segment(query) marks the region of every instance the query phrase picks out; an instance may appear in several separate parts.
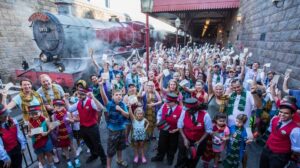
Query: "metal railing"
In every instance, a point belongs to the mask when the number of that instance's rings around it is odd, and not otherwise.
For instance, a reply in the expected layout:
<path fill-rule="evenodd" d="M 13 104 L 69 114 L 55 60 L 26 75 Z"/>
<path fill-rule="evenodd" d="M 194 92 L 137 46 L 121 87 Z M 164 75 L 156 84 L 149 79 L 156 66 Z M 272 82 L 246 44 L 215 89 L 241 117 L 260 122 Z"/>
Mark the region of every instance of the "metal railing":
<path fill-rule="evenodd" d="M 31 148 L 28 142 L 27 136 L 26 136 L 28 132 L 28 126 L 24 124 L 23 120 L 19 120 L 19 125 L 22 132 L 24 136 L 27 140 L 26 147 L 26 149 L 23 154 L 22 152 L 23 160 L 22 167 L 28 168 L 30 167 L 37 162 L 37 158 L 33 156 L 33 152 L 32 154 L 33 151 L 34 153 L 33 148 Z M 24 163 L 26 164 L 24 166 L 23 162 Z"/>

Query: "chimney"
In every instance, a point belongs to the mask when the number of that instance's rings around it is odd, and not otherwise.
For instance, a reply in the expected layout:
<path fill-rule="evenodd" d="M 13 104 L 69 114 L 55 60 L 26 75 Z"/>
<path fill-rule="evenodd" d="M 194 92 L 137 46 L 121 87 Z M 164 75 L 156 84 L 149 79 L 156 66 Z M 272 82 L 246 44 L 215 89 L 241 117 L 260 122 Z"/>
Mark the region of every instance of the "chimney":
<path fill-rule="evenodd" d="M 56 0 L 55 2 L 56 6 L 57 4 L 58 14 L 63 15 L 72 15 L 72 8 L 73 0 Z"/>

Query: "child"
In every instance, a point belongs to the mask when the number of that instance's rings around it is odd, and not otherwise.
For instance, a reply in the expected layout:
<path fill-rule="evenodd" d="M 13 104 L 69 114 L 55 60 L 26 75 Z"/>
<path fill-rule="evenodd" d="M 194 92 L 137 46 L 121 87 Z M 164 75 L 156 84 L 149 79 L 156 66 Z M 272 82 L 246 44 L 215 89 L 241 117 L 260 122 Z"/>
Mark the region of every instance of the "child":
<path fill-rule="evenodd" d="M 146 131 L 149 125 L 149 124 L 148 120 L 144 118 L 144 113 L 141 107 L 136 108 L 133 115 L 131 106 L 129 106 L 129 114 L 132 121 L 133 130 L 133 134 L 132 137 L 134 141 L 135 148 L 134 153 L 135 151 L 134 163 L 138 163 L 139 157 L 138 158 L 138 153 L 139 149 L 141 151 L 142 159 L 142 163 L 146 163 L 147 161 L 144 154 L 144 142 L 146 138 Z"/>
<path fill-rule="evenodd" d="M 113 100 L 109 101 L 103 87 L 103 81 L 99 81 L 100 88 L 100 92 L 103 99 L 104 104 L 106 107 L 107 112 L 105 112 L 105 116 L 107 125 L 109 131 L 108 135 L 107 156 L 107 168 L 111 168 L 111 164 L 113 156 L 117 153 L 117 164 L 120 166 L 124 167 L 128 167 L 128 166 L 127 162 L 122 159 L 122 150 L 126 149 L 125 132 L 127 119 L 129 116 L 127 108 L 125 104 L 122 100 L 123 99 L 121 90 L 114 90 L 112 95 L 112 99 Z"/>
<path fill-rule="evenodd" d="M 55 146 L 58 147 L 62 148 L 62 149 L 65 154 L 67 162 L 68 168 L 73 168 L 72 162 L 70 159 L 70 154 L 69 149 L 70 147 L 75 163 L 75 167 L 78 168 L 80 167 L 80 161 L 76 156 L 74 148 L 72 144 L 70 122 L 70 120 L 68 116 L 68 113 L 65 107 L 65 103 L 64 100 L 58 99 L 54 99 L 53 102 L 54 109 L 54 113 L 52 116 L 52 121 L 54 122 L 58 122 L 61 124 L 55 128 L 53 132 L 56 141 Z"/>
<path fill-rule="evenodd" d="M 34 151 L 42 165 L 43 167 L 46 163 L 44 159 L 46 155 L 48 162 L 50 168 L 56 168 L 56 166 L 54 165 L 52 153 L 53 147 L 52 142 L 49 136 L 49 132 L 50 133 L 52 129 L 49 122 L 45 117 L 41 115 L 41 106 L 37 105 L 35 106 L 29 106 L 29 125 L 28 123 L 29 131 L 29 137 L 32 137 L 32 140 Z M 43 133 L 38 133 L 39 131 L 35 134 L 34 133 L 38 128 L 42 128 Z"/>
<path fill-rule="evenodd" d="M 242 160 L 244 154 L 246 143 L 247 137 L 247 133 L 245 128 L 244 127 L 245 123 L 246 123 L 248 118 L 247 115 L 243 114 L 239 114 L 236 118 L 236 125 L 231 126 L 230 129 L 230 142 L 228 148 L 228 152 L 226 157 L 223 163 L 224 168 L 238 168 L 239 166 L 239 164 Z"/>
<path fill-rule="evenodd" d="M 214 154 L 215 157 L 214 162 L 214 168 L 217 168 L 220 157 L 221 152 L 224 150 L 226 141 L 229 139 L 229 135 L 230 133 L 229 129 L 226 124 L 226 120 L 227 118 L 226 114 L 222 113 L 218 113 L 215 117 L 215 123 L 213 127 L 212 140 L 212 147 Z"/>
<path fill-rule="evenodd" d="M 80 154 L 82 150 L 81 145 L 81 138 L 82 140 L 80 133 L 80 122 L 79 115 L 78 111 L 76 111 L 70 114 L 72 123 L 72 130 L 73 136 L 76 141 L 77 146 L 76 153 L 77 158 Z M 76 97 L 71 97 L 69 101 L 72 104 L 76 103 L 78 100 L 78 98 Z"/>

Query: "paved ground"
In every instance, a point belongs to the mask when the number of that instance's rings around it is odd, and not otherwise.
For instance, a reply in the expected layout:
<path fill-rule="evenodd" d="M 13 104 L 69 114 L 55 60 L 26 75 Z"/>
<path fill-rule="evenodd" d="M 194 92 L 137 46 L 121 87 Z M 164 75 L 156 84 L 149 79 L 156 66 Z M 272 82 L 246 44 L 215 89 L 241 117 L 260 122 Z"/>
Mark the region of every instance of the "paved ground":
<path fill-rule="evenodd" d="M 146 164 L 134 164 L 132 160 L 133 160 L 133 150 L 130 146 L 124 151 L 123 152 L 123 158 L 129 163 L 129 167 L 132 168 L 167 168 L 174 167 L 176 160 L 174 162 L 173 166 L 167 166 L 166 161 L 158 163 L 154 163 L 149 161 L 151 160 L 149 159 L 156 154 L 157 141 L 153 140 L 150 144 L 146 146 L 146 158 L 147 158 L 149 162 Z M 249 154 L 247 167 L 250 168 L 258 168 L 259 156 L 260 156 L 261 148 L 254 144 L 251 144 L 248 148 Z M 80 159 L 82 163 L 82 167 L 84 168 L 88 167 L 89 168 L 97 168 L 101 167 L 101 163 L 99 159 L 89 164 L 85 164 L 85 161 L 89 155 L 86 151 L 86 147 L 84 147 L 84 149 L 81 155 L 80 154 Z M 101 122 L 100 129 L 101 139 L 103 146 L 106 152 L 107 140 L 107 133 L 106 126 L 105 122 Z M 60 164 L 55 165 L 59 168 L 64 168 L 66 167 L 66 163 L 63 157 L 64 156 L 60 156 L 61 160 Z M 113 163 L 112 168 L 117 168 L 118 166 L 115 161 L 115 157 Z M 33 168 L 38 167 L 36 162 L 29 168 Z M 199 161 L 198 167 L 200 168 L 201 167 L 201 163 Z M 29 159 L 29 156 L 27 152 L 26 155 L 27 159 Z M 35 156 L 33 153 L 34 159 L 35 161 Z M 31 146 L 31 142 L 30 145 L 28 146 Z M 24 166 L 22 167 L 25 167 L 25 163 Z M 58 153 L 61 154 L 61 152 Z"/>

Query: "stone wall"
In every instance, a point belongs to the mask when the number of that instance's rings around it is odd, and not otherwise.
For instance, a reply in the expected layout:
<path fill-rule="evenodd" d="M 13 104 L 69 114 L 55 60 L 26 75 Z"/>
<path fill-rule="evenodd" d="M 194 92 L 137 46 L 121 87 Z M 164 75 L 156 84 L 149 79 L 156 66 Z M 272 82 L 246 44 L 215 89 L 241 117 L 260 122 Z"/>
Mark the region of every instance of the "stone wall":
<path fill-rule="evenodd" d="M 55 0 L 1 0 L 0 3 L 0 71 L 0 75 L 5 82 L 9 81 L 14 80 L 15 76 L 15 69 L 21 69 L 21 66 L 23 59 L 32 64 L 33 58 L 37 58 L 40 53 L 40 51 L 34 41 L 32 40 L 33 38 L 32 30 L 30 26 L 31 22 L 28 22 L 28 18 L 35 12 L 42 11 L 49 11 L 53 13 L 57 13 L 56 5 L 54 4 Z M 124 21 L 125 17 L 121 14 L 113 12 L 108 9 L 102 9 L 96 8 L 90 5 L 79 2 L 75 0 L 73 6 L 73 14 L 78 17 L 82 17 L 84 18 L 88 17 L 107 21 L 111 15 L 115 15 L 120 18 L 120 21 Z"/>
<path fill-rule="evenodd" d="M 235 16 L 233 21 L 229 40 L 235 43 L 236 46 L 248 47 L 250 51 L 252 51 L 254 56 L 249 61 L 258 61 L 262 63 L 271 63 L 272 65 L 271 69 L 280 74 L 284 74 L 285 70 L 289 68 L 293 69 L 293 73 L 291 74 L 292 80 L 290 87 L 299 88 L 300 84 L 300 7 L 300 0 L 285 0 L 285 5 L 281 8 L 277 8 L 272 4 L 271 0 L 241 0 L 241 6 L 238 12 L 242 14 L 242 20 L 240 24 L 236 23 Z M 263 37 L 263 33 L 265 33 L 265 38 Z"/>

